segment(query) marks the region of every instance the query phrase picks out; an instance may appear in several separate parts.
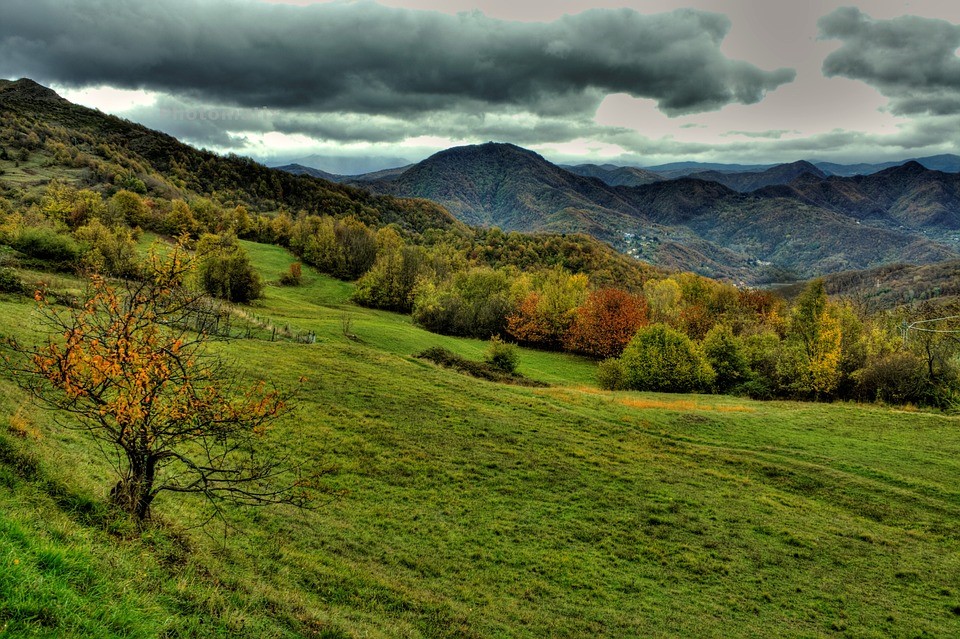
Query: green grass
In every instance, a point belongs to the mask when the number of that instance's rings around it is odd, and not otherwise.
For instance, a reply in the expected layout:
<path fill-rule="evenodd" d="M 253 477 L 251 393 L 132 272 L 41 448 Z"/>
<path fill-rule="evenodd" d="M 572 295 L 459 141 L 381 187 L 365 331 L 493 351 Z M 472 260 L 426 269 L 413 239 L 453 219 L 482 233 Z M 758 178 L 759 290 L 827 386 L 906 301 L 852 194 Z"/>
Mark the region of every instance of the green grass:
<path fill-rule="evenodd" d="M 600 392 L 593 387 L 593 363 L 559 354 L 521 351 L 522 372 L 554 386 L 534 389 L 483 382 L 412 358 L 417 351 L 436 345 L 479 358 L 483 342 L 436 336 L 414 327 L 406 317 L 356 307 L 349 302 L 351 287 L 305 269 L 303 287 L 271 287 L 252 313 L 318 334 L 315 345 L 245 339 L 216 344 L 242 371 L 292 385 L 305 375 L 298 411 L 272 431 L 269 446 L 294 453 L 305 464 L 337 469 L 325 482 L 343 496 L 308 513 L 279 508 L 228 511 L 231 533 L 223 540 L 220 528 L 190 529 L 204 514 L 198 502 L 163 499 L 156 507 L 168 525 L 140 541 L 100 507 L 112 475 L 97 450 L 77 434 L 57 427 L 48 413 L 31 407 L 9 382 L 0 383 L 0 624 L 0 636 L 499 637 L 751 637 L 960 637 L 960 420 L 954 417 L 847 404 L 758 403 L 737 398 Z M 30 325 L 31 302 L 0 297 L 0 328 L 21 334 Z M 294 258 L 279 249 L 246 244 L 267 280 L 275 280 Z M 19 417 L 42 435 L 16 439 L 2 425 L 23 404 Z M 360 343 L 343 337 L 340 321 L 349 312 Z"/>
<path fill-rule="evenodd" d="M 76 183 L 82 180 L 84 173 L 83 169 L 67 167 L 52 163 L 50 156 L 47 152 L 34 151 L 27 161 L 9 160 L 0 160 L 1 179 L 7 184 L 23 188 L 28 188 L 40 184 L 44 184 L 53 179 L 57 179 Z"/>

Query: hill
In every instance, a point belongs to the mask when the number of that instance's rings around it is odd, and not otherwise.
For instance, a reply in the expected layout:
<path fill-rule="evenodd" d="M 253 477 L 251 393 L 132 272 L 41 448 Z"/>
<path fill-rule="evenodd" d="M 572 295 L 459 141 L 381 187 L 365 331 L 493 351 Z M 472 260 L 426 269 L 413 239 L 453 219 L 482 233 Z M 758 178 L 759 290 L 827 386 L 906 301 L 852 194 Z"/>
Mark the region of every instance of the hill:
<path fill-rule="evenodd" d="M 960 260 L 949 260 L 926 265 L 917 265 L 898 263 L 872 269 L 834 273 L 823 278 L 829 294 L 852 300 L 861 308 L 869 312 L 895 308 L 928 300 L 938 303 L 948 302 L 960 298 Z M 792 298 L 799 294 L 805 283 L 797 283 L 777 289 L 782 295 Z"/>
<path fill-rule="evenodd" d="M 68 102 L 49 89 L 27 79 L 0 83 L 0 111 L 4 115 L 0 133 L 0 145 L 12 149 L 18 148 L 34 161 L 3 161 L 4 182 L 28 185 L 54 177 L 65 177 L 86 186 L 109 186 L 128 177 L 138 178 L 151 195 L 170 198 L 194 195 L 217 196 L 221 201 L 247 204 L 257 211 L 274 211 L 281 209 L 338 215 L 354 214 L 370 224 L 396 224 L 416 234 L 430 228 L 464 228 L 446 211 L 429 201 L 377 196 L 361 189 L 267 168 L 249 159 L 236 156 L 225 157 L 190 147 L 169 136 L 134 123 Z"/>
<path fill-rule="evenodd" d="M 302 287 L 271 286 L 254 312 L 263 321 L 315 332 L 316 344 L 243 337 L 216 345 L 244 375 L 263 375 L 284 385 L 300 385 L 296 411 L 269 433 L 270 445 L 304 463 L 334 470 L 323 482 L 341 496 L 310 510 L 225 508 L 229 533 L 193 528 L 207 516 L 195 500 L 158 500 L 158 526 L 142 537 L 131 534 L 103 507 L 111 465 L 92 444 L 31 403 L 0 370 L 0 411 L 9 425 L 0 430 L 0 624 L 10 636 L 105 637 L 426 637 L 574 637 L 900 635 L 956 636 L 960 631 L 956 574 L 960 434 L 954 417 L 857 405 L 753 401 L 728 397 L 599 391 L 593 384 L 594 363 L 568 355 L 520 349 L 521 372 L 553 386 L 536 390 L 477 380 L 411 357 L 428 346 L 439 345 L 478 360 L 485 343 L 428 334 L 403 316 L 356 307 L 348 301 L 353 287 L 305 269 Z M 0 299 L 2 332 L 26 337 L 33 300 L 3 295 Z M 277 247 L 244 243 L 263 275 L 271 280 L 296 258 Z M 351 317 L 356 340 L 343 336 L 342 317 Z"/>

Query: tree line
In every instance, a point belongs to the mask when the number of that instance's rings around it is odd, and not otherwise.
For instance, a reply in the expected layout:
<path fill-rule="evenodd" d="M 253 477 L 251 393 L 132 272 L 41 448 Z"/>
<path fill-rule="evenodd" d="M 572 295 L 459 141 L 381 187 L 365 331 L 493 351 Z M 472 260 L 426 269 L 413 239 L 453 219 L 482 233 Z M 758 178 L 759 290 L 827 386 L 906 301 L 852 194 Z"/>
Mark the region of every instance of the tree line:
<path fill-rule="evenodd" d="M 911 319 L 951 313 L 930 303 L 898 312 L 874 312 L 847 301 L 830 299 L 821 281 L 814 282 L 791 304 L 771 292 L 739 288 L 688 273 L 669 274 L 614 258 L 577 236 L 505 233 L 497 229 L 434 229 L 418 234 L 394 225 L 375 227 L 354 216 L 251 213 L 244 205 L 226 206 L 211 198 L 165 200 L 118 188 L 110 197 L 55 181 L 17 211 L 0 198 L 0 240 L 29 257 L 67 268 L 76 267 L 118 277 L 137 277 L 136 236 L 140 229 L 192 238 L 198 256 L 197 281 L 210 295 L 244 303 L 258 298 L 264 285 L 236 238 L 281 245 L 321 272 L 356 283 L 355 301 L 365 306 L 410 314 L 417 324 L 436 333 L 481 338 L 498 337 L 531 347 L 572 352 L 601 360 L 598 377 L 606 388 L 737 393 L 759 398 L 847 399 L 947 406 L 960 386 L 956 362 L 957 342 L 954 334 L 921 332 L 904 341 L 896 329 L 909 312 Z M 301 273 L 290 271 L 280 281 L 296 285 Z"/>

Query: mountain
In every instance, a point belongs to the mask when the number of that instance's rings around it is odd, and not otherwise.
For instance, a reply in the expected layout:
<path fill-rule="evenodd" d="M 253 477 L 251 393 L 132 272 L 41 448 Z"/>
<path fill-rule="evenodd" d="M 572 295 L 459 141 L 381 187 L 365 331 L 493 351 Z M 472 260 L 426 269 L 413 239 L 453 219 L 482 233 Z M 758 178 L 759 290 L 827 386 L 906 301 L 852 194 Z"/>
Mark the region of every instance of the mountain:
<path fill-rule="evenodd" d="M 393 179 L 370 183 L 371 188 L 389 194 L 425 198 L 441 203 L 457 217 L 470 224 L 499 227 L 505 230 L 587 232 L 603 239 L 614 240 L 619 225 L 635 226 L 637 211 L 626 198 L 600 180 L 576 175 L 552 164 L 536 153 L 510 144 L 487 144 L 458 147 L 442 151 L 411 167 Z"/>
<path fill-rule="evenodd" d="M 630 254 L 660 265 L 693 270 L 705 275 L 752 283 L 876 266 L 904 259 L 924 263 L 958 257 L 953 249 L 913 231 L 865 225 L 844 210 L 822 206 L 801 197 L 788 186 L 765 187 L 754 194 L 738 192 L 718 182 L 687 177 L 634 187 L 611 186 L 598 179 L 580 176 L 552 164 L 535 153 L 513 145 L 489 143 L 445 150 L 415 165 L 394 180 L 371 183 L 371 188 L 390 194 L 434 199 L 467 223 L 524 231 L 586 232 L 606 240 Z M 808 163 L 795 163 L 752 174 L 750 180 L 784 180 L 799 173 L 792 184 L 804 179 L 824 182 L 824 174 Z M 783 189 L 780 194 L 765 189 Z"/>
<path fill-rule="evenodd" d="M 960 174 L 929 170 L 914 160 L 905 164 L 888 168 L 870 175 L 818 178 L 810 174 L 801 176 L 789 184 L 759 190 L 758 194 L 773 197 L 788 197 L 862 220 L 894 228 L 904 228 L 919 231 L 950 232 L 960 230 Z"/>
<path fill-rule="evenodd" d="M 321 170 L 294 163 L 287 165 L 275 167 L 278 170 L 297 175 L 307 175 L 314 178 L 323 179 L 332 182 L 339 183 L 345 180 L 344 176 L 335 175 Z"/>
<path fill-rule="evenodd" d="M 571 166 L 565 165 L 561 167 L 577 175 L 596 178 L 611 186 L 639 186 L 665 180 L 663 176 L 648 170 L 625 166 L 586 164 Z"/>
<path fill-rule="evenodd" d="M 813 164 L 829 175 L 835 175 L 848 177 L 856 175 L 867 175 L 879 172 L 886 169 L 902 165 L 910 161 L 916 162 L 928 169 L 955 173 L 960 171 L 960 156 L 949 154 L 938 155 L 899 161 L 874 164 L 863 163 L 848 165 L 825 162 L 813 162 Z"/>
<path fill-rule="evenodd" d="M 825 173 L 815 166 L 805 161 L 799 161 L 794 163 L 778 165 L 760 172 L 732 172 L 710 171 L 689 174 L 687 177 L 717 182 L 739 192 L 748 192 L 774 185 L 788 184 L 802 175 L 809 174 L 822 179 L 828 177 Z"/>
<path fill-rule="evenodd" d="M 314 154 L 309 156 L 269 162 L 268 166 L 274 168 L 294 164 L 320 170 L 335 175 L 356 176 L 410 165 L 410 160 L 405 158 L 385 156 L 334 156 Z"/>
<path fill-rule="evenodd" d="M 715 163 L 706 163 L 688 161 L 684 162 L 677 162 L 653 166 L 643 167 L 644 170 L 655 173 L 669 179 L 684 177 L 694 173 L 699 173 L 707 171 L 714 171 L 724 173 L 733 173 L 756 172 L 765 170 L 776 166 L 771 164 L 757 165 L 750 165 Z"/>

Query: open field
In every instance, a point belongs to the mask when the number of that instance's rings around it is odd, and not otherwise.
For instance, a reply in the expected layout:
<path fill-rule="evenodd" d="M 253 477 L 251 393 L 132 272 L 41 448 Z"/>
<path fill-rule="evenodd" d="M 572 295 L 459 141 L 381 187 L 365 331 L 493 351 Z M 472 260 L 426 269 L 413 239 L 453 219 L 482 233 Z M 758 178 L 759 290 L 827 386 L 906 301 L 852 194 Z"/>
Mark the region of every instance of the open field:
<path fill-rule="evenodd" d="M 0 637 L 554 637 L 748 636 L 960 637 L 960 418 L 849 404 L 760 403 L 733 397 L 602 392 L 595 388 L 593 362 L 569 355 L 521 350 L 521 372 L 553 386 L 536 390 L 481 381 L 416 360 L 411 355 L 435 344 L 475 359 L 485 350 L 484 342 L 432 335 L 414 326 L 406 316 L 359 308 L 349 302 L 352 286 L 304 269 L 303 287 L 268 286 L 266 299 L 246 312 L 292 329 L 316 332 L 316 344 L 250 339 L 216 344 L 240 372 L 294 386 L 304 376 L 297 413 L 271 432 L 268 445 L 294 453 L 306 465 L 335 469 L 324 481 L 338 495 L 309 513 L 278 508 L 228 511 L 229 534 L 218 524 L 193 529 L 205 516 L 199 502 L 161 497 L 156 510 L 166 525 L 138 540 L 103 508 L 111 470 L 95 447 L 28 403 L 9 379 L 0 380 Z M 33 303 L 24 298 L 0 298 L 0 332 L 29 336 Z M 294 258 L 279 248 L 244 243 L 267 280 L 276 280 Z M 343 336 L 345 313 L 359 341 Z"/>

